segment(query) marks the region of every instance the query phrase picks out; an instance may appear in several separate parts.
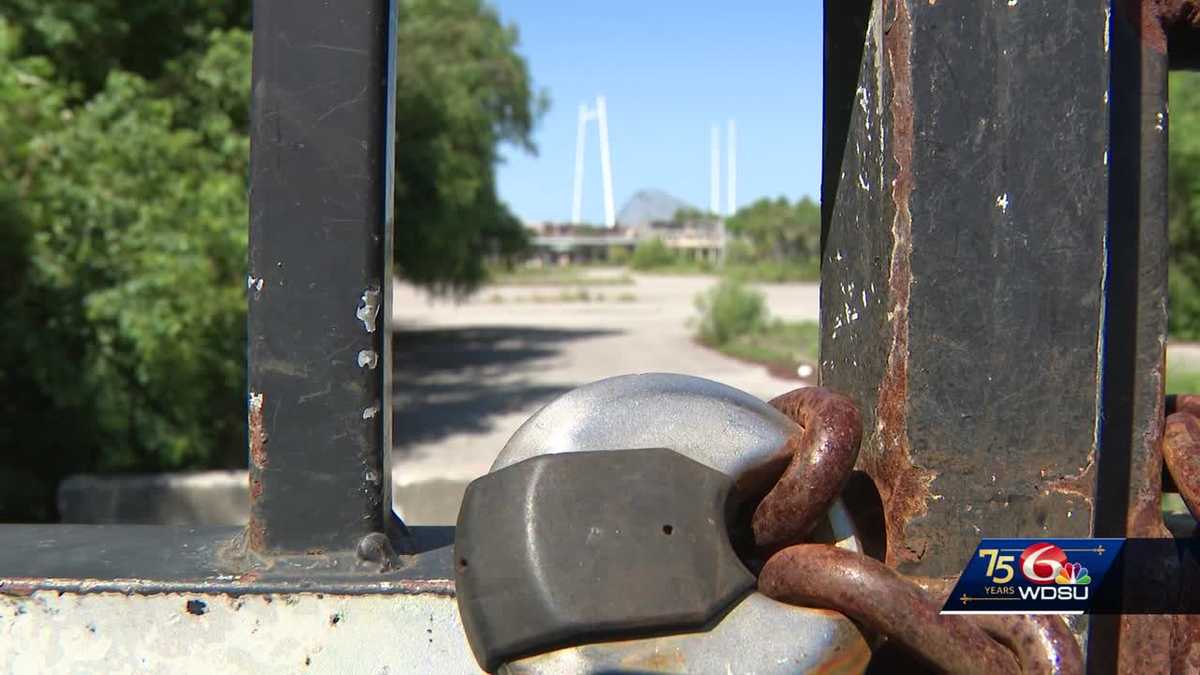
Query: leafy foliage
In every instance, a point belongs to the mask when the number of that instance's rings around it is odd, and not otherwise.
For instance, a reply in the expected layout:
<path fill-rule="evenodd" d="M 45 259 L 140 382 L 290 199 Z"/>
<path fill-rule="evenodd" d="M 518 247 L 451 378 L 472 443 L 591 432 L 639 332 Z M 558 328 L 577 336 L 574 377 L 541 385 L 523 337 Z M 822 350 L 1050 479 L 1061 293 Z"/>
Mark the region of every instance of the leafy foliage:
<path fill-rule="evenodd" d="M 4 402 L 4 484 L 0 486 L 0 518 L 45 519 L 53 515 L 53 486 L 62 473 L 84 470 L 148 470 L 205 465 L 232 466 L 242 462 L 244 296 L 238 285 L 245 269 L 245 176 L 248 147 L 245 136 L 228 133 L 245 125 L 244 111 L 222 107 L 222 89 L 248 90 L 248 62 L 222 63 L 220 55 L 249 47 L 244 31 L 213 31 L 193 59 L 197 72 L 214 76 L 188 78 L 188 89 L 170 93 L 130 71 L 111 70 L 98 91 L 79 106 L 70 104 L 86 87 L 58 75 L 45 56 L 21 56 L 22 39 L 12 24 L 0 23 L 0 134 L 5 150 L 0 160 L 3 193 L 0 223 L 6 257 L 0 389 Z"/>
<path fill-rule="evenodd" d="M 0 416 L 0 521 L 53 519 L 55 484 L 66 473 L 244 466 L 245 294 L 250 41 L 248 0 L 14 0 L 0 20 Z M 523 246 L 523 229 L 495 196 L 494 167 L 502 141 L 531 150 L 530 133 L 543 104 L 532 92 L 525 64 L 515 51 L 516 33 L 478 0 L 403 0 L 397 151 L 398 268 L 416 280 L 442 290 L 462 290 L 481 279 L 483 254 L 511 254 Z"/>
<path fill-rule="evenodd" d="M 504 142 L 533 153 L 532 128 L 547 104 L 544 94 L 534 94 L 526 63 L 516 52 L 517 28 L 503 25 L 494 11 L 477 0 L 407 0 L 401 4 L 397 98 L 396 263 L 404 276 L 442 291 L 459 292 L 472 289 L 487 277 L 482 261 L 489 255 L 512 260 L 529 246 L 524 227 L 497 198 L 493 166 L 500 160 L 497 147 Z"/>
<path fill-rule="evenodd" d="M 720 216 L 707 211 L 692 207 L 685 207 L 676 210 L 673 219 L 675 222 L 684 224 L 693 223 L 714 223 L 720 220 Z"/>
<path fill-rule="evenodd" d="M 1169 175 L 1169 225 L 1170 247 L 1169 284 L 1169 328 L 1173 337 L 1194 340 L 1200 339 L 1200 72 L 1177 71 L 1170 74 L 1169 93 L 1171 105 Z"/>
<path fill-rule="evenodd" d="M 818 204 L 806 196 L 793 204 L 783 197 L 773 200 L 763 198 L 740 210 L 726 221 L 727 231 L 748 241 L 752 249 L 750 257 L 756 260 L 797 261 L 814 260 L 818 258 L 820 249 L 820 209 Z"/>
<path fill-rule="evenodd" d="M 767 325 L 768 315 L 764 294 L 731 279 L 724 279 L 718 284 L 696 298 L 696 306 L 701 314 L 698 337 L 707 344 L 719 347 L 738 337 L 760 331 Z"/>
<path fill-rule="evenodd" d="M 660 238 L 650 238 L 638 242 L 630 259 L 630 266 L 634 269 L 644 271 L 671 266 L 677 262 L 678 257 Z"/>

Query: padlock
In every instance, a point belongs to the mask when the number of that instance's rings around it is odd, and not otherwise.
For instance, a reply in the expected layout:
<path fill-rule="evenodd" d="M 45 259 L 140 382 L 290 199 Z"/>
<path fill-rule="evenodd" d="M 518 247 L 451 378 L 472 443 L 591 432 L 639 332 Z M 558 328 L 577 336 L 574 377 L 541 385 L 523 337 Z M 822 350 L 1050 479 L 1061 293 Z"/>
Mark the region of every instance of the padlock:
<path fill-rule="evenodd" d="M 469 485 L 458 520 L 455 550 L 458 606 L 471 647 L 482 669 L 514 673 L 645 672 L 861 672 L 870 657 L 869 647 L 855 625 L 839 613 L 783 605 L 754 591 L 755 577 L 737 556 L 730 534 L 744 505 L 763 494 L 770 462 L 799 430 L 795 422 L 768 404 L 742 391 L 702 378 L 671 374 L 641 374 L 609 378 L 570 391 L 545 406 L 521 426 L 499 454 L 488 474 Z M 840 499 L 833 503 L 815 537 L 857 552 L 860 544 Z"/>

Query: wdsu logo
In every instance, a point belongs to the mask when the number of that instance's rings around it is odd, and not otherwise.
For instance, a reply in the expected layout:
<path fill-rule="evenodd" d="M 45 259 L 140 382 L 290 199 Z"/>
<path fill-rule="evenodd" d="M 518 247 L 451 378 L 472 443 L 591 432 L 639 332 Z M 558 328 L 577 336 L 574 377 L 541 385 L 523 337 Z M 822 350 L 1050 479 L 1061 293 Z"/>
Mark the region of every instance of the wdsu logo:
<path fill-rule="evenodd" d="M 1010 613 L 1081 614 L 1087 611 L 1095 587 L 1111 566 L 1120 551 L 1122 539 L 983 539 L 943 608 L 943 614 L 989 614 Z"/>

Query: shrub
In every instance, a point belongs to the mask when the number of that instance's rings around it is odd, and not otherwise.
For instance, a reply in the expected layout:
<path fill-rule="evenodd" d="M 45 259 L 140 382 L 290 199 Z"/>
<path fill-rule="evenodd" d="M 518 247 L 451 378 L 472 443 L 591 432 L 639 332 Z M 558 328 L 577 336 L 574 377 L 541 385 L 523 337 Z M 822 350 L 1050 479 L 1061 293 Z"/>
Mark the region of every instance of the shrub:
<path fill-rule="evenodd" d="M 639 242 L 632 255 L 630 263 L 633 268 L 639 270 L 651 270 L 656 268 L 667 267 L 677 262 L 677 255 L 667 247 L 661 239 L 656 238 Z"/>
<path fill-rule="evenodd" d="M 612 245 L 608 247 L 607 254 L 607 261 L 612 264 L 621 265 L 625 265 L 629 264 L 631 256 L 630 250 L 623 246 Z"/>
<path fill-rule="evenodd" d="M 720 346 L 739 336 L 762 330 L 767 322 L 768 314 L 763 294 L 734 280 L 727 279 L 722 281 L 716 286 L 697 296 L 696 307 L 701 313 L 699 328 L 699 338 L 709 345 Z"/>

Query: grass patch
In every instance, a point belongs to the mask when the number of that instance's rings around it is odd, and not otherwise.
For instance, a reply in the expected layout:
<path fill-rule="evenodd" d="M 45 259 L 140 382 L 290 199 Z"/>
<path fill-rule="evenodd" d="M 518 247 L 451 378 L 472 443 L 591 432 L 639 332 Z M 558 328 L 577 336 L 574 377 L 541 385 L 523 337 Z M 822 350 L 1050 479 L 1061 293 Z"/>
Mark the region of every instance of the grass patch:
<path fill-rule="evenodd" d="M 782 263 L 784 262 L 767 261 L 750 264 L 727 264 L 722 271 L 725 276 L 743 282 L 773 283 L 792 282 L 812 282 L 820 280 L 820 264 L 815 260 Z"/>
<path fill-rule="evenodd" d="M 801 364 L 815 364 L 819 339 L 818 323 L 812 321 L 788 322 L 769 318 L 763 293 L 732 279 L 726 279 L 697 297 L 696 305 L 701 314 L 696 337 L 700 342 L 727 355 L 767 366 L 772 373 L 783 376 L 795 377 Z"/>
<path fill-rule="evenodd" d="M 1166 390 L 1167 394 L 1178 393 L 1193 393 L 1200 392 L 1200 368 L 1189 367 L 1181 363 L 1169 361 L 1166 371 Z"/>
<path fill-rule="evenodd" d="M 772 371 L 794 375 L 802 364 L 816 366 L 819 341 L 819 327 L 816 321 L 787 322 L 773 319 L 754 331 L 737 336 L 721 345 L 711 345 L 723 353 L 733 357 L 767 366 Z"/>

